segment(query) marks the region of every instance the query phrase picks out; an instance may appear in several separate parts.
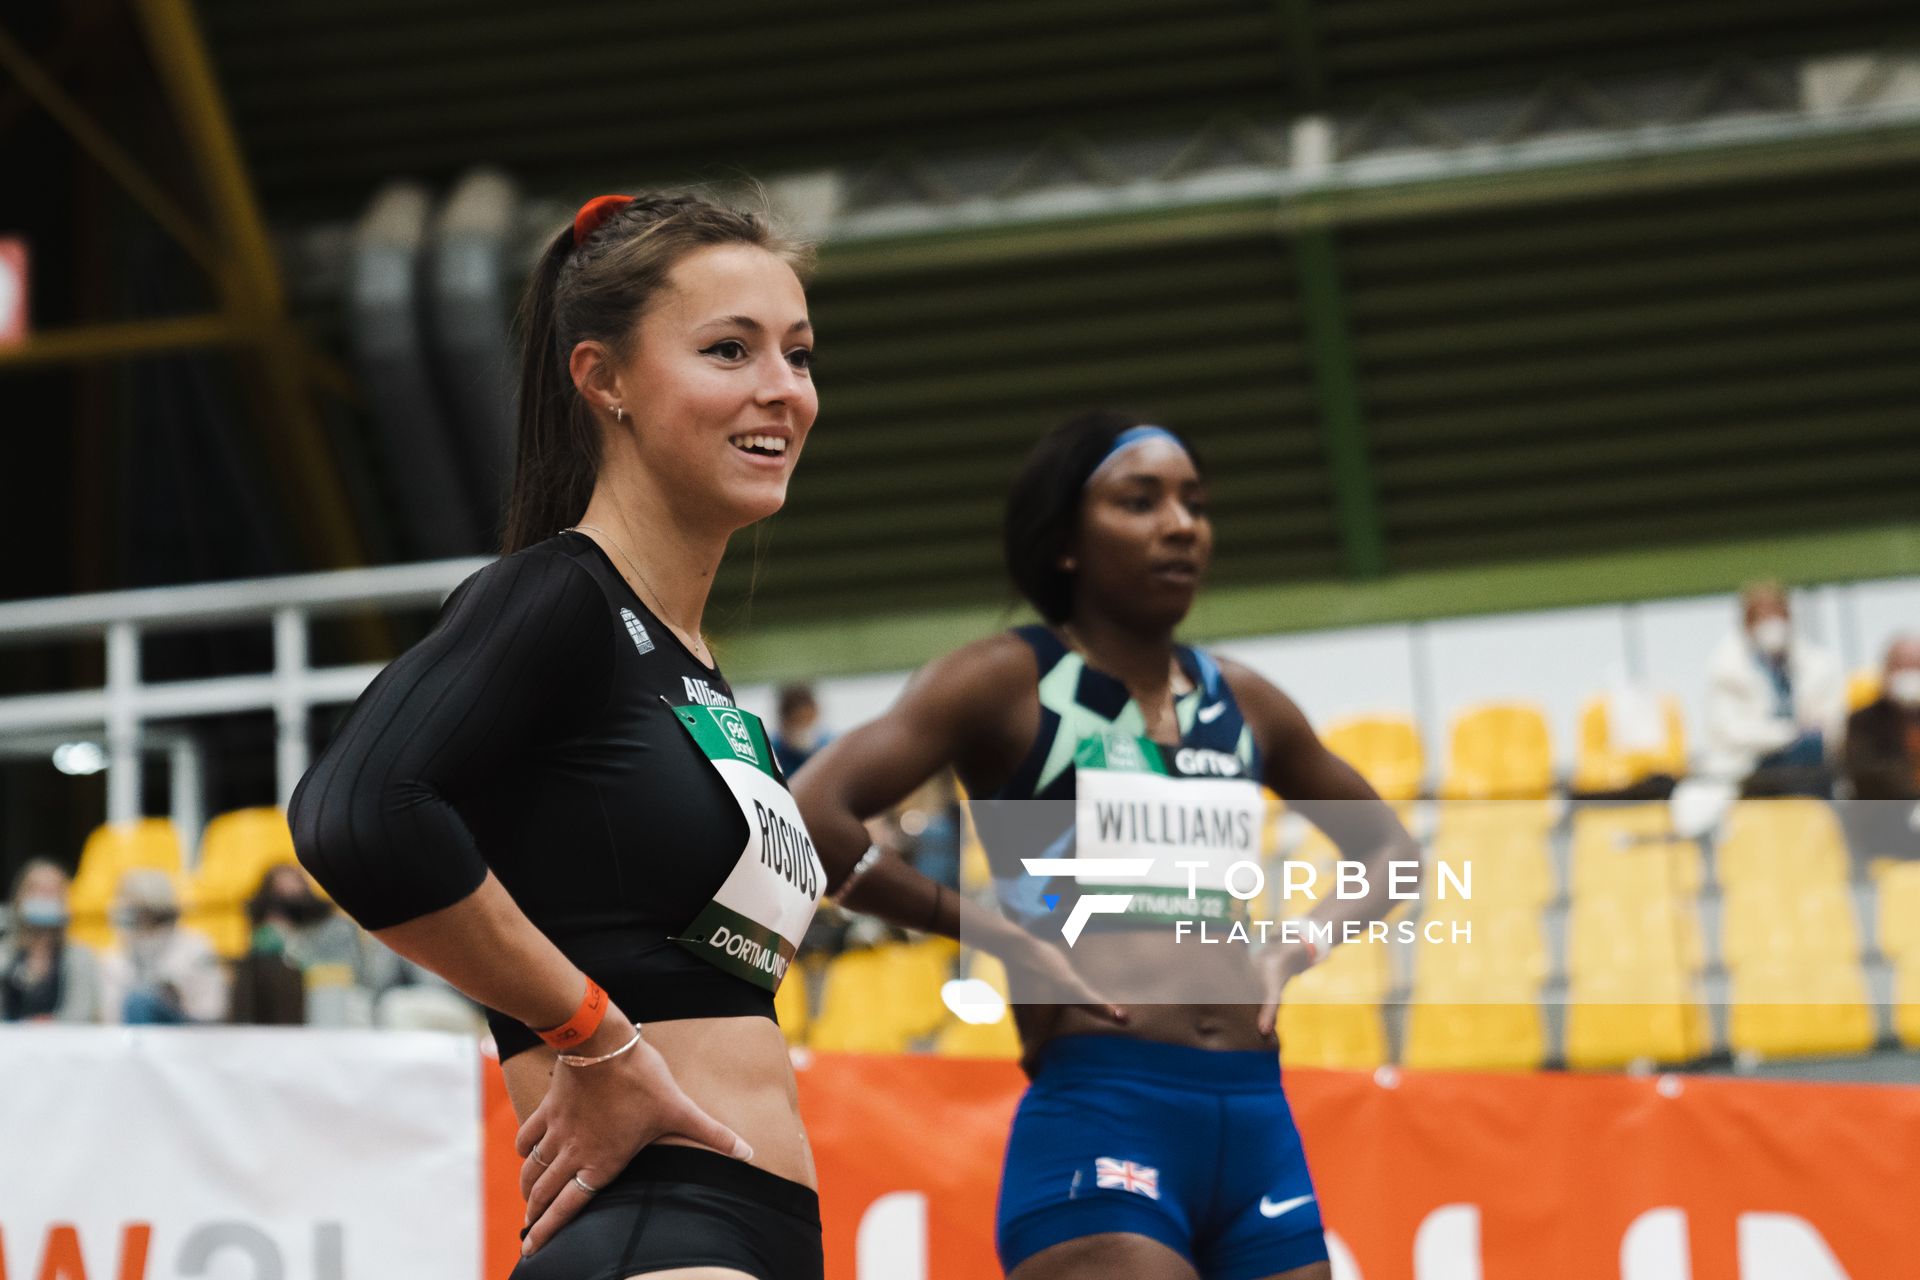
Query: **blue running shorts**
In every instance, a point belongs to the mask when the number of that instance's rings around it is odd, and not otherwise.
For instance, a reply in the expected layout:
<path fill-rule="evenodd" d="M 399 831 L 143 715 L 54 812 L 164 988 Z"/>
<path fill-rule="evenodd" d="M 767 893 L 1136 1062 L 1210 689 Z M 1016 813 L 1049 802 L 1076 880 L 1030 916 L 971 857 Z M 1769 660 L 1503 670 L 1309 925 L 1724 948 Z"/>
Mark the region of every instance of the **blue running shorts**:
<path fill-rule="evenodd" d="M 1327 1259 L 1320 1211 L 1296 1127 L 1282 1089 L 1277 1054 L 1264 1051 L 1219 1051 L 1112 1036 L 1070 1036 L 1048 1043 L 1012 1123 L 999 1196 L 995 1243 L 1006 1271 L 1051 1245 L 1093 1234 L 1121 1232 L 1147 1236 L 1183 1254 L 1206 1280 L 1252 1280 Z"/>

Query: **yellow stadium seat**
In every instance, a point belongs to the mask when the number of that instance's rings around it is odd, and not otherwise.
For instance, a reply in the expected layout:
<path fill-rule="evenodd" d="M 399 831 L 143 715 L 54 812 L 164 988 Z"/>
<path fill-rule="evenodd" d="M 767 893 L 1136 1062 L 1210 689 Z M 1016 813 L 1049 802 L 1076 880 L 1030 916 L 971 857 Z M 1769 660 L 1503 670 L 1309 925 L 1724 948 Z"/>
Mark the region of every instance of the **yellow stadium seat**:
<path fill-rule="evenodd" d="M 944 1023 L 949 1015 L 941 995 L 942 985 L 951 977 L 959 943 L 943 938 L 929 938 L 919 941 L 875 948 L 881 956 L 888 988 L 889 1014 L 911 1039 L 930 1035 Z"/>
<path fill-rule="evenodd" d="M 1728 1039 L 1733 1050 L 1773 1058 L 1861 1053 L 1872 1047 L 1876 1034 L 1860 971 L 1853 963 L 1810 965 L 1799 961 L 1750 967 L 1734 975 Z"/>
<path fill-rule="evenodd" d="M 277 808 L 269 806 L 232 811 L 213 818 L 202 837 L 200 861 L 185 889 L 183 924 L 206 935 L 220 954 L 231 959 L 245 953 L 251 938 L 244 907 L 272 866 L 298 863 L 285 814 Z M 308 884 L 324 898 L 324 890 L 308 877 Z"/>
<path fill-rule="evenodd" d="M 1286 988 L 1285 1000 L 1300 1003 L 1376 1003 L 1385 997 L 1391 981 L 1388 944 L 1356 941 L 1334 947 L 1323 960 L 1292 980 Z"/>
<path fill-rule="evenodd" d="M 892 1006 L 893 982 L 885 947 L 844 952 L 830 960 L 825 971 L 819 1009 L 811 1024 L 810 1047 L 824 1051 L 890 1053 L 905 1052 L 913 1036 Z"/>
<path fill-rule="evenodd" d="M 1454 1003 L 1419 1001 L 1407 1009 L 1407 1038 L 1401 1061 L 1409 1068 L 1452 1070 L 1497 1070 L 1524 1071 L 1538 1068 L 1546 1055 L 1543 1021 L 1539 1005 L 1529 998 L 1499 1003 Z"/>
<path fill-rule="evenodd" d="M 1446 800 L 1439 805 L 1436 838 L 1445 840 L 1470 838 L 1485 843 L 1539 844 L 1547 839 L 1557 819 L 1553 803 L 1542 798 L 1496 800 Z"/>
<path fill-rule="evenodd" d="M 1773 884 L 1802 888 L 1817 882 L 1839 885 L 1849 877 L 1849 855 L 1837 815 L 1827 802 L 1811 799 L 1756 799 L 1737 802 L 1729 814 L 1715 854 L 1719 882 L 1727 889 L 1750 885 Z"/>
<path fill-rule="evenodd" d="M 1698 894 L 1704 881 L 1703 859 L 1697 843 L 1676 840 L 1654 843 L 1633 844 L 1610 849 L 1599 846 L 1577 847 L 1574 851 L 1572 892 L 1575 899 L 1608 897 L 1647 900 L 1689 899 Z"/>
<path fill-rule="evenodd" d="M 208 824 L 202 840 L 200 861 L 192 878 L 196 897 L 202 905 L 243 904 L 254 894 L 269 867 L 297 861 L 291 834 L 285 815 L 275 807 L 260 807 L 222 813 Z"/>
<path fill-rule="evenodd" d="M 1632 749 L 1618 744 L 1610 722 L 1608 696 L 1600 695 L 1590 699 L 1583 708 L 1580 720 L 1580 737 L 1573 786 L 1578 791 L 1614 791 L 1659 773 L 1682 777 L 1687 771 L 1687 749 L 1683 716 L 1679 700 L 1670 695 L 1660 698 L 1665 738 L 1656 749 Z"/>
<path fill-rule="evenodd" d="M 1670 839 L 1674 835 L 1670 809 L 1665 803 L 1627 803 L 1602 802 L 1581 804 L 1574 810 L 1572 822 L 1572 842 L 1576 852 L 1585 845 L 1612 849 L 1628 844 L 1657 839 Z"/>
<path fill-rule="evenodd" d="M 1283 1001 L 1279 1022 L 1280 1055 L 1283 1066 L 1332 1069 L 1372 1069 L 1387 1061 L 1386 1040 L 1379 1007 L 1369 1004 L 1297 1002 Z"/>
<path fill-rule="evenodd" d="M 1434 901 L 1443 890 L 1451 895 L 1463 888 L 1475 902 L 1490 906 L 1539 908 L 1555 897 L 1555 879 L 1545 835 L 1479 836 L 1463 832 L 1456 826 L 1443 828 L 1433 845 L 1424 896 Z M 1437 868 L 1442 863 L 1449 869 L 1445 881 Z"/>
<path fill-rule="evenodd" d="M 1901 1043 L 1910 1049 L 1920 1049 L 1920 961 L 1909 960 L 1898 969 L 1896 976 L 1895 1003 L 1893 1014 L 1895 1031 Z"/>
<path fill-rule="evenodd" d="M 1568 916 L 1567 969 L 1569 981 L 1614 981 L 1670 979 L 1697 972 L 1704 960 L 1704 943 L 1700 921 L 1693 901 L 1663 897 L 1603 896 L 1576 897 Z"/>
<path fill-rule="evenodd" d="M 942 1056 L 1012 1060 L 1021 1056 L 1021 1042 L 1010 1011 L 994 1022 L 983 1024 L 968 1023 L 952 1017 L 934 1039 L 934 1051 Z"/>
<path fill-rule="evenodd" d="M 1882 678 L 1879 670 L 1863 669 L 1853 673 L 1849 678 L 1847 688 L 1848 711 L 1857 711 L 1879 699 L 1882 691 Z"/>
<path fill-rule="evenodd" d="M 1897 963 L 1920 961 L 1920 863 L 1899 863 L 1885 869 L 1877 879 L 1877 932 L 1879 949 Z"/>
<path fill-rule="evenodd" d="M 1354 767 L 1385 800 L 1406 802 L 1419 796 L 1425 777 L 1425 759 L 1417 728 L 1411 719 L 1399 716 L 1379 715 L 1347 718 L 1331 724 L 1321 736 L 1326 747 Z"/>
<path fill-rule="evenodd" d="M 936 939 L 909 944 L 891 944 L 844 953 L 830 961 L 825 974 L 819 1011 L 812 1024 L 808 1042 L 814 1049 L 853 1052 L 902 1052 L 915 1040 L 932 1034 L 948 1017 L 939 991 L 951 970 L 956 945 L 947 939 Z"/>
<path fill-rule="evenodd" d="M 1414 984 L 1416 992 L 1468 997 L 1521 984 L 1530 989 L 1547 979 L 1550 962 L 1539 913 L 1531 908 L 1502 908 L 1477 901 L 1456 899 L 1446 903 L 1429 902 L 1423 920 L 1465 924 L 1469 930 L 1467 938 L 1456 940 L 1456 931 L 1449 926 L 1437 940 L 1430 940 L 1423 928 L 1415 957 Z"/>
<path fill-rule="evenodd" d="M 807 1041 L 810 1019 L 809 966 L 804 962 L 791 964 L 785 977 L 775 994 L 775 1008 L 777 1020 L 789 1045 L 804 1045 Z"/>
<path fill-rule="evenodd" d="M 1604 977 L 1575 980 L 1570 987 L 1566 1012 L 1565 1060 L 1570 1069 L 1615 1070 L 1638 1062 L 1681 1063 L 1705 1056 L 1711 1050 L 1711 1034 L 1707 1013 L 1685 981 L 1656 982 L 1643 977 L 1623 980 Z"/>
<path fill-rule="evenodd" d="M 1547 795 L 1553 783 L 1553 754 L 1546 716 L 1536 704 L 1517 703 L 1488 703 L 1460 714 L 1453 726 L 1450 748 L 1449 772 L 1442 794 L 1457 799 L 1541 798 Z"/>
<path fill-rule="evenodd" d="M 1722 951 L 1726 967 L 1733 971 L 1799 961 L 1850 962 L 1860 954 L 1859 939 L 1850 893 L 1844 888 L 1823 884 L 1799 890 L 1790 885 L 1732 889 L 1723 899 Z"/>
<path fill-rule="evenodd" d="M 183 879 L 181 843 L 171 820 L 161 818 L 146 818 L 130 823 L 97 826 L 85 842 L 68 901 L 71 918 L 68 934 L 77 942 L 99 949 L 110 946 L 114 933 L 107 917 L 123 874 L 133 868 L 148 868 L 166 871 L 174 877 L 177 887 Z"/>

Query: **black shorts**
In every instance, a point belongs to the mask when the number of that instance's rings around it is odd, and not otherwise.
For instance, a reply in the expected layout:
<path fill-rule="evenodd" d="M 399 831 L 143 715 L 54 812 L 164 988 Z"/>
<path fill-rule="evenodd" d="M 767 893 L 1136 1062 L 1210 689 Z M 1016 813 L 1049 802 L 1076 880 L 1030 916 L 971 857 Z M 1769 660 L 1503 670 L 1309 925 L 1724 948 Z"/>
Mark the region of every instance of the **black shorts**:
<path fill-rule="evenodd" d="M 518 1263 L 509 1280 L 619 1280 L 653 1271 L 696 1266 L 732 1267 L 760 1280 L 824 1280 L 818 1194 L 804 1186 L 715 1152 L 685 1146 L 647 1146 L 534 1256 Z"/>

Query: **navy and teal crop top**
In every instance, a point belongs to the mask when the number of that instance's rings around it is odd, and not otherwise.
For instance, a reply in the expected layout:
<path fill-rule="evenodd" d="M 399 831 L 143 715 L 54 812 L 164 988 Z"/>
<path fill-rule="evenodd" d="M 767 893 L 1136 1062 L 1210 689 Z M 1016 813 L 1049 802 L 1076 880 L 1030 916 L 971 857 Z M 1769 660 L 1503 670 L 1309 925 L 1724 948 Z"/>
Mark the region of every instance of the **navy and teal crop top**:
<path fill-rule="evenodd" d="M 1030 624 L 1012 631 L 1033 650 L 1038 672 L 1039 727 L 1030 748 L 1005 785 L 971 809 L 986 851 L 1001 906 L 1013 919 L 1032 924 L 1054 911 L 1043 899 L 1065 886 L 1027 875 L 1019 860 L 1024 856 L 1063 856 L 1072 846 L 1075 753 L 1083 739 L 1109 733 L 1146 737 L 1145 717 L 1120 679 L 1091 666 L 1048 627 Z M 1174 656 L 1193 688 L 1175 698 L 1180 748 L 1194 748 L 1234 756 L 1252 780 L 1261 777 L 1259 752 L 1253 735 L 1217 662 L 1202 650 L 1177 645 Z M 1044 808 L 1007 802 L 1053 802 Z"/>

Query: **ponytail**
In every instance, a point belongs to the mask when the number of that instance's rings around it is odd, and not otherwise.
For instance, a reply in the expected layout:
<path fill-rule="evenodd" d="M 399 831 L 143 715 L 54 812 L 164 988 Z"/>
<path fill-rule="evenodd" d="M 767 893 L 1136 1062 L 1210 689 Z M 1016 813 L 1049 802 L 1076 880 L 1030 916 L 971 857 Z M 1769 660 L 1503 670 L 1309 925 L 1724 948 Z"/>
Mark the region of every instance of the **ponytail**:
<path fill-rule="evenodd" d="M 558 328 L 556 300 L 561 273 L 575 246 L 571 224 L 556 235 L 541 256 L 526 291 L 520 311 L 521 338 L 516 457 L 501 552 L 510 555 L 574 524 L 586 509 L 598 473 L 600 454 L 599 434 L 572 382 L 569 364 L 570 349 L 563 349 Z"/>

